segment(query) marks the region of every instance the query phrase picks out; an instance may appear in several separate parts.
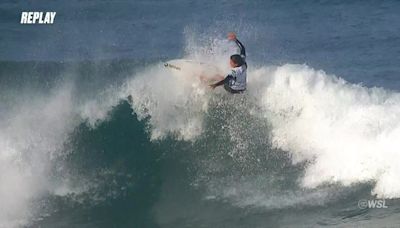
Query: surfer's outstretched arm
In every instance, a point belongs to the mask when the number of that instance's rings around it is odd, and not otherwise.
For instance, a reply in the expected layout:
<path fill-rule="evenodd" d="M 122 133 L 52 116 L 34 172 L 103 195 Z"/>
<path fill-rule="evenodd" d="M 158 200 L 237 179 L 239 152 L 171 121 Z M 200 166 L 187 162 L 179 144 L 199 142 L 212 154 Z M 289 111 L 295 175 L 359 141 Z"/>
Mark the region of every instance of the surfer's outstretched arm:
<path fill-rule="evenodd" d="M 210 85 L 210 87 L 214 89 L 215 88 L 219 86 L 223 85 L 228 82 L 229 82 L 229 80 L 233 78 L 231 75 L 229 75 L 222 80 Z"/>
<path fill-rule="evenodd" d="M 224 84 L 225 80 L 225 79 L 222 80 L 216 83 L 209 85 L 212 89 L 213 89 Z"/>

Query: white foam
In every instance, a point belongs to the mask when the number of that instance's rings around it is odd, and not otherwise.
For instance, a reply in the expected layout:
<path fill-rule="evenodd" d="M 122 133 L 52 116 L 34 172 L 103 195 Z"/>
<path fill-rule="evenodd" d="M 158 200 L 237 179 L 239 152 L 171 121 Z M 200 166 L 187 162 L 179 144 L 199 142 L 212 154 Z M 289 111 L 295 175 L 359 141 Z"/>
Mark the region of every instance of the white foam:
<path fill-rule="evenodd" d="M 260 105 L 264 108 L 265 116 L 271 123 L 273 127 L 272 138 L 274 146 L 290 152 L 293 156 L 293 162 L 297 162 L 307 160 L 311 161 L 301 182 L 303 186 L 313 188 L 327 182 L 332 183 L 340 183 L 347 186 L 358 182 L 377 182 L 372 194 L 387 198 L 400 197 L 400 172 L 398 160 L 400 159 L 400 123 L 400 95 L 396 93 L 377 88 L 368 88 L 348 83 L 343 80 L 332 75 L 328 75 L 321 71 L 317 71 L 304 65 L 284 65 L 273 70 L 262 68 L 250 75 L 249 91 L 260 98 Z"/>
<path fill-rule="evenodd" d="M 36 215 L 36 211 L 32 210 L 32 201 L 43 193 L 53 188 L 49 178 L 49 170 L 51 166 L 51 160 L 60 152 L 62 145 L 68 134 L 74 127 L 74 119 L 72 115 L 71 94 L 71 87 L 67 85 L 57 90 L 49 96 L 33 96 L 14 106 L 13 109 L 8 111 L 7 118 L 2 119 L 0 133 L 0 226 L 9 227 L 26 225 L 30 218 Z"/>

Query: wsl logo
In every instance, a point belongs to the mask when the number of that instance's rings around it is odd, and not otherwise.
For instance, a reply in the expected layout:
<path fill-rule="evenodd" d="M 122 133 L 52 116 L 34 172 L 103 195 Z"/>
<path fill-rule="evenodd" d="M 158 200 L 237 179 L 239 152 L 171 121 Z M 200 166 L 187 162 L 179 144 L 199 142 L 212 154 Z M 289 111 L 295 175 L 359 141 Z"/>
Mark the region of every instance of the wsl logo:
<path fill-rule="evenodd" d="M 22 12 L 21 14 L 21 18 L 20 23 L 23 24 L 53 24 L 55 19 L 56 13 L 57 12 Z"/>
<path fill-rule="evenodd" d="M 364 209 L 371 208 L 369 209 L 379 208 L 377 209 L 384 208 L 388 208 L 388 205 L 387 207 L 385 199 L 373 199 L 367 200 L 363 199 L 358 201 L 358 206 L 360 209 Z"/>

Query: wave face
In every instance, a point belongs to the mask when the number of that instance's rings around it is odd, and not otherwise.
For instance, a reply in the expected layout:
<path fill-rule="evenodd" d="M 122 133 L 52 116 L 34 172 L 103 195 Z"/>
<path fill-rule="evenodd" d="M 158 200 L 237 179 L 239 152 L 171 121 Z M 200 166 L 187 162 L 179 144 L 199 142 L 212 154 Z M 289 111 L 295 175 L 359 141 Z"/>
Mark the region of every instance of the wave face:
<path fill-rule="evenodd" d="M 249 62 L 248 89 L 244 95 L 231 95 L 220 89 L 212 91 L 195 78 L 175 77 L 165 70 L 161 62 L 121 61 L 62 63 L 41 63 L 25 64 L 26 73 L 18 71 L 21 63 L 4 63 L 13 69 L 3 73 L 2 80 L 7 81 L 16 74 L 34 78 L 46 72 L 56 76 L 32 87 L 23 79 L 1 93 L 5 100 L 2 105 L 0 139 L 0 226 L 40 225 L 45 226 L 67 226 L 74 224 L 97 227 L 120 226 L 171 227 L 201 225 L 210 227 L 224 224 L 233 227 L 240 227 L 239 221 L 249 224 L 268 225 L 265 215 L 275 221 L 274 212 L 283 211 L 281 225 L 294 225 L 291 215 L 299 219 L 303 226 L 314 225 L 322 221 L 326 224 L 338 224 L 336 213 L 352 224 L 359 225 L 356 215 L 367 213 L 374 218 L 375 212 L 357 212 L 357 201 L 363 198 L 374 197 L 390 199 L 393 206 L 387 213 L 388 218 L 395 218 L 396 203 L 400 195 L 400 171 L 398 165 L 400 141 L 400 97 L 398 93 L 380 88 L 369 88 L 347 82 L 343 79 L 305 65 L 287 64 L 276 66 Z M 198 40 L 187 31 L 186 58 L 210 61 L 226 70 L 224 42 L 216 38 L 211 41 Z M 315 209 L 321 209 L 319 217 L 315 218 Z M 239 220 L 245 211 L 249 216 Z"/>

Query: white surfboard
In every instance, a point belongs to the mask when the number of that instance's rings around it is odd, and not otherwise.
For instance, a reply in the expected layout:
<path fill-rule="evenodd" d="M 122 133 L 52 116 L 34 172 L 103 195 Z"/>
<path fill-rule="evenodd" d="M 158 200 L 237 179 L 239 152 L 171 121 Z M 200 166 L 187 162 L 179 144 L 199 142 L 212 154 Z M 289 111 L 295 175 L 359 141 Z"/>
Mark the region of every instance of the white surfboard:
<path fill-rule="evenodd" d="M 172 74 L 177 76 L 184 77 L 198 77 L 202 79 L 202 80 L 206 79 L 208 81 L 213 81 L 217 80 L 217 79 L 216 75 L 220 75 L 224 73 L 216 66 L 208 63 L 207 63 L 186 59 L 174 59 L 176 60 L 171 60 L 166 62 L 164 65 Z"/>

